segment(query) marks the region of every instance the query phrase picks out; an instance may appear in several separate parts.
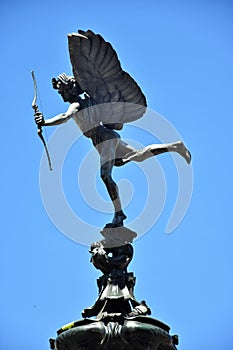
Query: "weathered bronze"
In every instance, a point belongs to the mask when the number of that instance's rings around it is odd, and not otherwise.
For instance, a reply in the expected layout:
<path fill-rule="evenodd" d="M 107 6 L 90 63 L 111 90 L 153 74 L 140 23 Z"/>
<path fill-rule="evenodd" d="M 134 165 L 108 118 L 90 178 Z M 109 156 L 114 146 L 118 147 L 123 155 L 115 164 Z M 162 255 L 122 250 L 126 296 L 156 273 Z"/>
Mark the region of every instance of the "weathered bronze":
<path fill-rule="evenodd" d="M 35 120 L 40 131 L 42 126 L 49 126 L 64 123 L 73 118 L 85 136 L 91 139 L 100 156 L 101 178 L 105 185 L 114 206 L 114 216 L 112 222 L 105 227 L 115 227 L 122 226 L 126 216 L 122 208 L 118 187 L 112 177 L 112 170 L 114 166 L 121 166 L 131 161 L 141 162 L 151 157 L 167 152 L 178 152 L 189 164 L 191 160 L 191 155 L 182 141 L 165 144 L 154 144 L 138 150 L 122 141 L 119 135 L 115 130 L 122 130 L 123 124 L 142 117 L 146 110 L 146 99 L 140 88 L 131 76 L 122 69 L 116 53 L 111 44 L 105 41 L 101 36 L 90 31 L 80 31 L 68 35 L 69 50 L 74 76 L 68 76 L 63 73 L 52 79 L 53 88 L 57 90 L 65 102 L 69 102 L 70 106 L 67 111 L 49 119 L 44 119 L 43 115 L 37 111 L 35 115 Z"/>
<path fill-rule="evenodd" d="M 135 279 L 133 273 L 128 273 L 127 268 L 133 257 L 133 248 L 130 243 L 136 235 L 136 233 L 126 228 L 119 227 L 119 228 L 112 229 L 107 233 L 105 228 L 103 231 L 105 239 L 99 242 L 93 243 L 90 250 L 92 257 L 91 261 L 96 268 L 102 271 L 103 275 L 97 282 L 99 290 L 99 296 L 96 302 L 92 307 L 85 309 L 82 314 L 83 317 L 90 317 L 95 316 L 100 319 L 110 314 L 119 314 L 131 316 L 150 314 L 150 311 L 145 302 L 139 302 L 135 299 L 133 289 L 134 291 Z M 129 239 L 128 243 L 126 239 L 127 235 Z"/>
<path fill-rule="evenodd" d="M 178 343 L 178 338 L 176 335 L 172 336 L 169 333 L 170 328 L 162 322 L 147 316 L 152 313 L 144 300 L 140 302 L 136 300 L 134 294 L 135 278 L 132 272 L 127 271 L 128 266 L 132 259 L 133 255 L 133 248 L 131 243 L 136 233 L 126 228 L 113 228 L 107 233 L 105 228 L 103 233 L 106 238 L 99 242 L 93 243 L 90 250 L 92 256 L 91 261 L 95 267 L 100 270 L 103 274 L 97 281 L 99 292 L 98 299 L 92 307 L 84 309 L 82 313 L 83 319 L 66 325 L 59 329 L 57 338 L 50 341 L 52 349 L 63 350 L 127 350 L 175 350 Z M 89 319 L 94 316 L 96 319 Z M 127 243 L 126 236 L 129 240 Z M 111 231 L 114 232 L 111 236 Z"/>
<path fill-rule="evenodd" d="M 100 156 L 101 177 L 106 187 L 114 207 L 114 216 L 112 222 L 107 224 L 101 232 L 104 238 L 100 241 L 92 244 L 90 249 L 91 261 L 95 268 L 101 271 L 102 275 L 97 281 L 99 292 L 98 298 L 92 306 L 84 309 L 82 313 L 82 319 L 68 324 L 57 330 L 57 339 L 50 339 L 50 349 L 64 350 L 177 350 L 178 336 L 169 334 L 170 329 L 165 323 L 148 316 L 152 313 L 145 300 L 139 301 L 134 297 L 135 278 L 133 273 L 128 271 L 128 267 L 133 257 L 133 248 L 132 243 L 138 234 L 122 225 L 127 216 L 123 211 L 117 185 L 112 178 L 112 170 L 114 166 L 121 166 L 131 161 L 141 162 L 151 157 L 167 152 L 178 152 L 189 164 L 192 156 L 182 141 L 178 141 L 167 144 L 153 144 L 138 150 L 123 142 L 116 130 L 121 130 L 124 123 L 131 122 L 143 116 L 147 106 L 146 99 L 140 88 L 131 76 L 122 69 L 116 53 L 110 43 L 106 42 L 101 36 L 90 31 L 80 31 L 68 35 L 69 50 L 74 76 L 68 76 L 63 73 L 52 79 L 52 85 L 62 97 L 64 101 L 70 103 L 67 111 L 46 120 L 36 105 L 37 91 L 35 77 L 32 72 L 35 94 L 32 105 L 35 112 L 35 121 L 38 127 L 38 133 L 45 147 L 50 167 L 51 163 L 46 145 L 42 135 L 42 126 L 48 126 L 62 124 L 73 118 L 85 136 L 91 139 L 93 144 Z"/>

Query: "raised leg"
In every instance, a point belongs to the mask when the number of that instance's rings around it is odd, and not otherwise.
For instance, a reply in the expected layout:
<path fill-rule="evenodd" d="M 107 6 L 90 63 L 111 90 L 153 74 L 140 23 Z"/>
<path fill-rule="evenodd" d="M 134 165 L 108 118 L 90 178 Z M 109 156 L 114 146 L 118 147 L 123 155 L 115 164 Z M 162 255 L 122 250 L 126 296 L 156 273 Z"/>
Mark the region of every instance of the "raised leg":
<path fill-rule="evenodd" d="M 122 163 L 118 165 L 123 165 L 128 162 L 131 161 L 141 162 L 151 157 L 156 156 L 163 153 L 170 152 L 176 152 L 182 156 L 185 159 L 188 164 L 191 162 L 191 154 L 182 141 L 166 144 L 156 144 L 150 145 L 140 150 L 134 151 L 129 153 L 122 157 Z"/>

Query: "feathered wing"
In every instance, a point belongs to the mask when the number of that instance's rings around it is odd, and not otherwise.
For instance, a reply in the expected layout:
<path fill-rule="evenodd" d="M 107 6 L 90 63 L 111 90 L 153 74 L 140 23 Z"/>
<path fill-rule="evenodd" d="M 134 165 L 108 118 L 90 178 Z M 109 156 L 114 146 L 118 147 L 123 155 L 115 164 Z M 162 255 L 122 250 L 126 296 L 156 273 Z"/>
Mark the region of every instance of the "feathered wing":
<path fill-rule="evenodd" d="M 133 78 L 126 72 L 122 70 L 120 62 L 115 51 L 112 47 L 110 43 L 106 42 L 99 34 L 95 34 L 91 30 L 85 31 L 79 30 L 78 33 L 68 34 L 68 41 L 70 57 L 74 76 L 76 80 L 80 85 L 83 91 L 87 92 L 101 111 L 103 123 L 123 123 L 132 121 L 140 118 L 145 113 L 146 105 L 146 99 L 140 88 Z"/>

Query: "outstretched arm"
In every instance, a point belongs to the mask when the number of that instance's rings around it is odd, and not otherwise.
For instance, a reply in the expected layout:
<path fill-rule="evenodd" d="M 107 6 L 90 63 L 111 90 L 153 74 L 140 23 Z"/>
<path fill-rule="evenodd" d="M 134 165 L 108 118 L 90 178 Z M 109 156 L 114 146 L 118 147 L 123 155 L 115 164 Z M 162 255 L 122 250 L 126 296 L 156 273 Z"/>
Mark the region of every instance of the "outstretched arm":
<path fill-rule="evenodd" d="M 35 116 L 35 121 L 37 125 L 46 126 L 53 126 L 61 124 L 67 122 L 70 118 L 74 117 L 75 113 L 77 113 L 78 112 L 80 108 L 80 104 L 77 102 L 71 104 L 66 112 L 64 113 L 59 114 L 53 117 L 48 119 L 44 119 L 42 112 Z"/>

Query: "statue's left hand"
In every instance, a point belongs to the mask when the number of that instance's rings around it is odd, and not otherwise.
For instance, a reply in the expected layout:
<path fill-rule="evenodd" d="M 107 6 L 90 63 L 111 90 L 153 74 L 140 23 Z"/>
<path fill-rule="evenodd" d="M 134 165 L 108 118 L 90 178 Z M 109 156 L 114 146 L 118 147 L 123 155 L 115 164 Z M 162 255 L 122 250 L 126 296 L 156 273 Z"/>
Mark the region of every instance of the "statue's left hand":
<path fill-rule="evenodd" d="M 35 115 L 35 123 L 39 126 L 45 125 L 44 124 L 44 118 L 42 113 L 41 112 L 37 112 Z"/>

